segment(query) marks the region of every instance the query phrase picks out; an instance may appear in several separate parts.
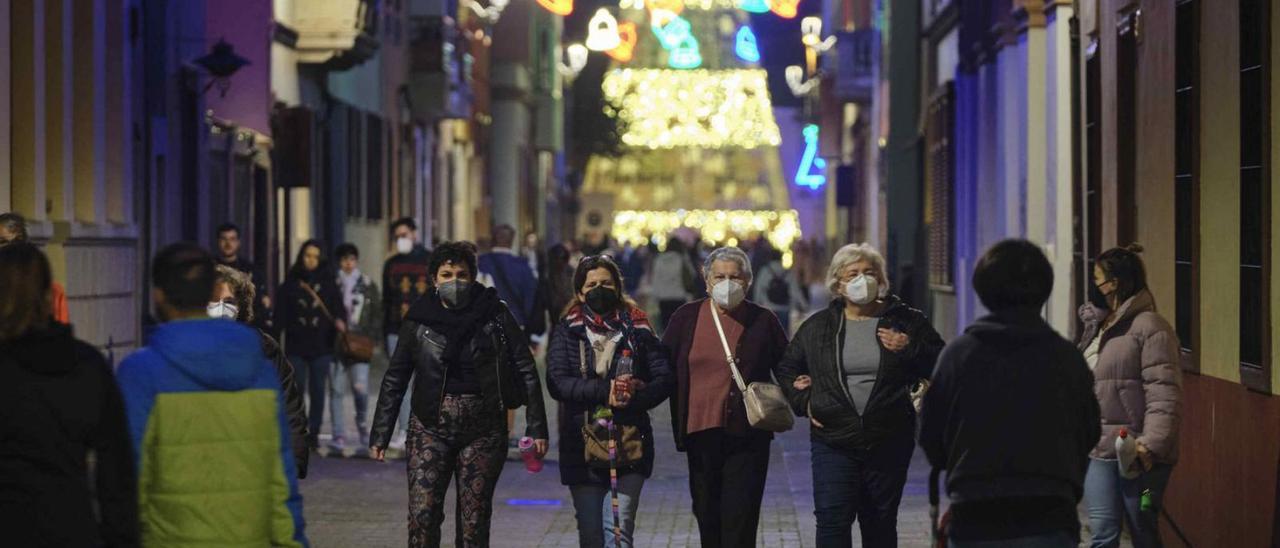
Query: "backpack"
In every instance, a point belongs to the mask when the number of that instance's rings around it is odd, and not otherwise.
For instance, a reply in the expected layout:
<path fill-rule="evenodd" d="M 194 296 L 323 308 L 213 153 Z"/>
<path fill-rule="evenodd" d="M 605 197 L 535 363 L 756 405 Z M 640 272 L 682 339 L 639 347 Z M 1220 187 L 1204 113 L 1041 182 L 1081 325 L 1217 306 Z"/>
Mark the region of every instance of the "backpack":
<path fill-rule="evenodd" d="M 786 278 L 786 273 L 778 271 L 775 267 L 774 274 L 766 288 L 766 295 L 770 303 L 779 305 L 790 304 L 790 286 Z"/>

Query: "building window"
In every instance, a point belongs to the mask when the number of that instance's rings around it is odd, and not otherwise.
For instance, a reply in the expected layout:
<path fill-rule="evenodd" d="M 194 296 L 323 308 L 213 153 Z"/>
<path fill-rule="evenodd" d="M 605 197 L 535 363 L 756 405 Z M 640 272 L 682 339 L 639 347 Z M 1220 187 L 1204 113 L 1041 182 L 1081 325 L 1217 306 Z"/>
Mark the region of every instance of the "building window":
<path fill-rule="evenodd" d="M 1270 13 L 1268 0 L 1239 0 L 1240 140 L 1240 373 L 1243 384 L 1253 389 L 1270 392 L 1270 332 L 1269 288 L 1270 261 L 1267 235 L 1270 229 L 1269 193 L 1270 177 L 1269 155 L 1270 89 L 1269 83 Z"/>
<path fill-rule="evenodd" d="M 1095 257 L 1101 252 L 1101 142 L 1102 132 L 1101 99 L 1101 54 L 1097 37 L 1092 35 L 1087 49 L 1084 70 L 1085 100 L 1082 115 L 1084 123 L 1085 139 L 1083 155 L 1084 169 L 1077 169 L 1076 198 L 1073 206 L 1075 294 L 1075 303 L 1080 304 L 1087 302 L 1087 285 L 1093 283 L 1092 271 Z"/>
<path fill-rule="evenodd" d="M 1197 347 L 1199 307 L 1198 274 L 1197 262 L 1199 251 L 1199 94 L 1199 3 L 1194 0 L 1180 0 L 1176 8 L 1175 47 L 1176 61 L 1175 80 L 1175 275 L 1176 329 L 1184 355 L 1183 366 L 1194 371 L 1200 370 L 1194 352 Z"/>
<path fill-rule="evenodd" d="M 927 125 L 925 130 L 926 150 L 926 160 L 925 222 L 927 227 L 928 243 L 929 283 L 936 288 L 951 289 L 954 283 L 953 262 L 955 247 L 953 227 L 955 159 L 954 134 L 954 105 L 955 91 L 953 82 L 946 82 L 931 100 L 928 111 Z"/>

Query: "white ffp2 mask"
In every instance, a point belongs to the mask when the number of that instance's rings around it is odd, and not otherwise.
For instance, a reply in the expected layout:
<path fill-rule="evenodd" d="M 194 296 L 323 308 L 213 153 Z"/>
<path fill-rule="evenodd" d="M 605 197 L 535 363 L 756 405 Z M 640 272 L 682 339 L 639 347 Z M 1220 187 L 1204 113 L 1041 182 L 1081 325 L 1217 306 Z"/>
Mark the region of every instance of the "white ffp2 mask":
<path fill-rule="evenodd" d="M 409 254 L 413 249 L 413 240 L 407 237 L 401 237 L 396 240 L 396 249 L 399 254 Z"/>
<path fill-rule="evenodd" d="M 860 305 L 864 305 L 873 302 L 879 295 L 878 285 L 877 281 L 874 277 L 863 274 L 854 278 L 845 285 L 845 297 L 855 304 Z"/>
<path fill-rule="evenodd" d="M 736 308 L 745 298 L 745 289 L 738 283 L 731 280 L 723 280 L 713 285 L 711 294 L 712 298 L 717 305 L 724 309 L 729 310 Z"/>

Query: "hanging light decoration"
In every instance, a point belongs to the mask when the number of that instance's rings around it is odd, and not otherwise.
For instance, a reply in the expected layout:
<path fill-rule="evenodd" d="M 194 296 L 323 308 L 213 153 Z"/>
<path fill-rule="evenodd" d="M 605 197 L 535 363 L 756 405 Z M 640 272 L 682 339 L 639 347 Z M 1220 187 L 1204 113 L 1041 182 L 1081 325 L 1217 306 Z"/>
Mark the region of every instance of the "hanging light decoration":
<path fill-rule="evenodd" d="M 825 160 L 817 156 L 819 127 L 813 124 L 809 124 L 804 127 L 802 131 L 805 143 L 805 148 L 795 176 L 795 184 L 816 190 L 826 184 L 826 176 L 824 172 L 826 165 Z"/>
<path fill-rule="evenodd" d="M 827 37 L 825 40 L 821 38 L 822 30 L 822 20 L 818 17 L 811 16 L 803 18 L 801 22 L 802 36 L 802 41 L 805 46 L 820 53 L 828 51 L 835 45 L 836 37 L 834 36 Z"/>
<path fill-rule="evenodd" d="M 538 4 L 552 13 L 557 15 L 566 16 L 570 15 L 573 10 L 573 0 L 537 0 Z"/>
<path fill-rule="evenodd" d="M 735 40 L 735 54 L 742 60 L 749 63 L 755 63 L 760 61 L 760 53 L 756 36 L 749 26 L 743 25 L 737 32 Z"/>
<path fill-rule="evenodd" d="M 677 47 L 687 39 L 692 37 L 692 25 L 685 19 L 675 15 L 671 12 L 666 10 L 655 10 L 651 16 L 651 29 L 664 49 L 670 50 Z"/>
<path fill-rule="evenodd" d="M 770 10 L 779 17 L 786 19 L 792 19 L 796 17 L 798 13 L 798 5 L 801 0 L 770 0 L 771 5 Z"/>
<path fill-rule="evenodd" d="M 638 41 L 637 23 L 633 22 L 624 22 L 619 24 L 618 28 L 618 32 L 620 39 L 620 44 L 615 48 L 606 52 L 611 58 L 622 63 L 627 63 L 633 58 L 634 50 Z"/>
<path fill-rule="evenodd" d="M 784 74 L 786 82 L 794 95 L 799 96 L 803 96 L 808 94 L 819 84 L 817 79 L 805 79 L 805 69 L 797 64 L 786 67 Z"/>
<path fill-rule="evenodd" d="M 685 0 L 647 0 L 644 5 L 650 10 L 665 10 L 677 15 L 683 12 L 685 8 Z"/>
<path fill-rule="evenodd" d="M 605 8 L 600 8 L 590 20 L 588 26 L 589 32 L 585 47 L 593 51 L 607 52 L 616 48 L 621 44 L 618 28 L 618 23 L 615 17 Z"/>
<path fill-rule="evenodd" d="M 768 0 L 738 0 L 738 7 L 743 10 L 753 13 L 761 14 L 769 12 L 771 8 L 770 1 Z"/>
<path fill-rule="evenodd" d="M 703 70 L 619 69 L 607 73 L 601 88 L 610 103 L 618 106 L 619 110 L 611 114 L 626 122 L 627 130 L 621 138 L 624 146 L 668 149 L 677 147 L 726 148 L 752 149 L 763 146 L 778 146 L 781 142 L 780 132 L 774 119 L 767 83 L 767 71 L 760 69 Z"/>
<path fill-rule="evenodd" d="M 702 59 L 698 42 L 692 34 L 687 34 L 682 41 L 669 51 L 668 60 L 668 64 L 671 68 L 680 69 L 694 69 L 702 65 Z"/>

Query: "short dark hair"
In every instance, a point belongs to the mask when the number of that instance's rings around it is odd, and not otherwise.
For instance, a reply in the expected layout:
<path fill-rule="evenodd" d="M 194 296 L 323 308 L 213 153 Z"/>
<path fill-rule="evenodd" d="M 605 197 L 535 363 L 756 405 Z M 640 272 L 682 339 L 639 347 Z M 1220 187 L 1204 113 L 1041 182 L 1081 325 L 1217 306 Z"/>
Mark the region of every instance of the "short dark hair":
<path fill-rule="evenodd" d="M 493 246 L 509 248 L 513 246 L 515 241 L 516 233 L 515 229 L 509 225 L 503 224 L 495 227 L 492 232 L 492 240 Z"/>
<path fill-rule="evenodd" d="M 434 249 L 429 260 L 429 275 L 432 286 L 441 267 L 449 264 L 458 265 L 466 265 L 473 279 L 478 275 L 477 258 L 477 249 L 474 243 L 466 241 L 455 241 L 441 244 Z"/>
<path fill-rule="evenodd" d="M 16 237 L 14 242 L 23 242 L 27 241 L 29 237 L 25 218 L 17 213 L 9 212 L 0 214 L 0 226 L 4 227 L 7 231 L 14 233 Z"/>
<path fill-rule="evenodd" d="M 1052 294 L 1054 274 L 1051 265 L 1037 244 L 1023 239 L 1006 239 L 994 245 L 979 259 L 973 273 L 973 286 L 981 302 L 988 310 L 995 311 L 1013 308 L 1041 309 Z"/>
<path fill-rule="evenodd" d="M 0 342 L 15 339 L 31 331 L 46 327 L 52 319 L 52 308 L 48 297 L 52 282 L 51 268 L 46 256 L 35 246 L 24 242 L 15 242 L 0 248 Z"/>
<path fill-rule="evenodd" d="M 359 251 L 356 245 L 347 241 L 346 243 L 340 244 L 335 250 L 334 257 L 340 261 L 344 258 L 350 256 L 357 258 L 359 258 Z"/>
<path fill-rule="evenodd" d="M 617 263 L 608 255 L 601 254 L 584 258 L 580 260 L 573 277 L 574 284 L 573 289 L 574 295 L 580 293 L 589 272 L 602 268 L 606 269 L 610 274 L 620 297 L 626 298 L 623 283 L 623 277 Z"/>
<path fill-rule="evenodd" d="M 389 233 L 394 236 L 395 230 L 401 226 L 407 226 L 410 230 L 415 231 L 418 229 L 415 221 L 410 217 L 402 217 L 392 222 L 389 229 Z"/>
<path fill-rule="evenodd" d="M 215 236 L 220 237 L 223 233 L 228 232 L 235 232 L 238 238 L 241 236 L 241 231 L 239 227 L 234 223 L 229 222 L 219 225 L 216 230 Z"/>
<path fill-rule="evenodd" d="M 1147 288 L 1145 266 L 1139 254 L 1143 251 L 1143 247 L 1137 243 L 1132 243 L 1127 246 L 1113 248 L 1105 251 L 1097 257 L 1095 264 L 1100 267 L 1106 277 L 1116 282 L 1114 291 L 1117 298 L 1117 302 L 1122 303 Z"/>
<path fill-rule="evenodd" d="M 152 264 L 152 275 L 153 283 L 165 296 L 169 304 L 175 308 L 182 310 L 205 309 L 212 294 L 216 278 L 215 262 L 213 256 L 203 248 L 187 241 L 168 245 L 156 255 Z"/>

